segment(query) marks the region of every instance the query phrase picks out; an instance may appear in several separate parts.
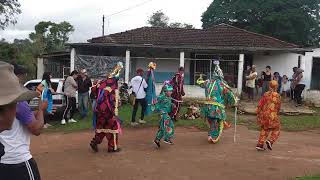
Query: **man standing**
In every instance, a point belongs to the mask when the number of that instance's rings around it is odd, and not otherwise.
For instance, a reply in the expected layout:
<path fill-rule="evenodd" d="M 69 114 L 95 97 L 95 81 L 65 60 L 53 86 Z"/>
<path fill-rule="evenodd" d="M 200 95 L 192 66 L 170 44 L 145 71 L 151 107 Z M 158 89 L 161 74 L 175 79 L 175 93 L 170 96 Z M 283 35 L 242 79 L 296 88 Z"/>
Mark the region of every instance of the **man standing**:
<path fill-rule="evenodd" d="M 182 98 L 185 94 L 184 89 L 184 68 L 182 67 L 181 66 L 178 70 L 178 71 L 172 79 L 170 83 L 173 87 L 172 96 L 174 105 L 175 105 L 171 113 L 170 112 L 170 117 L 175 121 L 176 121 L 178 116 L 179 116 L 180 107 L 182 102 Z"/>
<path fill-rule="evenodd" d="M 292 71 L 293 69 L 293 72 L 292 79 L 290 79 L 291 83 L 290 84 L 290 90 L 291 88 L 290 94 L 291 100 L 295 100 L 295 96 L 294 94 L 295 90 L 294 92 L 295 88 L 296 84 L 295 84 L 297 73 L 297 71 L 298 67 L 293 67 Z"/>
<path fill-rule="evenodd" d="M 76 95 L 77 85 L 76 81 L 75 81 L 78 76 L 78 72 L 75 70 L 71 72 L 70 76 L 67 77 L 64 84 L 64 90 L 66 102 L 66 106 L 65 110 L 63 114 L 63 119 L 61 120 L 61 124 L 65 126 L 66 122 L 67 119 L 69 123 L 73 123 L 78 122 L 73 119 L 73 116 L 76 110 Z M 69 117 L 68 115 L 69 113 Z"/>
<path fill-rule="evenodd" d="M 302 99 L 301 95 L 303 91 L 305 88 L 305 79 L 303 75 L 304 70 L 303 70 L 300 68 L 298 68 L 296 72 L 296 78 L 295 83 L 294 96 L 297 104 L 295 105 L 297 106 L 301 106 L 302 104 Z"/>
<path fill-rule="evenodd" d="M 88 77 L 86 69 L 82 69 L 80 72 L 80 76 L 77 82 L 78 84 L 78 96 L 79 110 L 82 118 L 84 118 L 86 117 L 88 112 L 89 94 L 89 89 L 91 88 L 92 84 L 92 83 L 89 77 Z"/>
<path fill-rule="evenodd" d="M 256 66 L 254 65 L 253 64 L 250 72 L 249 75 L 246 76 L 246 84 L 248 96 L 248 100 L 252 102 L 253 102 L 254 98 L 255 81 L 256 81 L 257 74 L 256 70 Z"/>
<path fill-rule="evenodd" d="M 145 96 L 146 98 L 146 94 L 144 89 L 148 87 L 148 86 L 144 78 L 143 77 L 143 69 L 140 68 L 136 70 L 136 75 L 133 79 L 132 77 L 130 84 L 132 88 L 132 90 L 135 94 L 136 95 L 136 99 L 134 105 L 132 115 L 132 119 L 131 125 L 134 126 L 138 125 L 135 118 L 136 118 L 136 113 L 138 109 L 138 104 L 140 104 L 142 108 L 141 113 L 140 119 L 138 122 L 142 124 L 146 123 L 144 120 L 144 114 L 147 106 Z"/>
<path fill-rule="evenodd" d="M 16 117 L 13 122 L 12 129 L 6 131 L 0 132 L 0 179 L 21 180 L 40 180 L 40 174 L 37 165 L 30 152 L 30 141 L 31 135 L 40 135 L 41 130 L 44 124 L 43 113 L 43 109 L 46 109 L 46 107 L 42 105 L 42 100 L 39 101 L 39 110 L 36 112 L 32 112 L 26 100 L 31 99 L 37 95 L 37 92 L 32 92 L 34 95 L 28 98 L 24 98 L 24 100 L 17 103 L 16 112 L 17 113 L 13 113 Z M 27 71 L 21 66 L 15 65 L 15 72 L 18 76 L 21 83 Z M 11 83 L 9 79 L 8 85 L 15 85 L 16 87 L 11 86 L 11 91 L 9 92 L 14 92 L 16 88 L 21 88 L 18 82 L 12 82 Z M 8 79 L 4 79 L 3 82 L 8 81 Z M 1 78 L 3 77 L 1 74 Z"/>

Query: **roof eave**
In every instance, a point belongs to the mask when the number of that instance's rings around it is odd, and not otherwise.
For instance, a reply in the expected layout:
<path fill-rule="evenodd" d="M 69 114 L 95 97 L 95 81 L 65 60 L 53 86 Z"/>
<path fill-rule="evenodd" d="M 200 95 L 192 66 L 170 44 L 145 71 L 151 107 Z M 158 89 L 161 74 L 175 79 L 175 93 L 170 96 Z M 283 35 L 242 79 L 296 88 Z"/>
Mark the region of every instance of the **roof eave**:
<path fill-rule="evenodd" d="M 220 46 L 204 46 L 184 45 L 162 45 L 142 44 L 127 44 L 107 43 L 71 43 L 67 45 L 69 45 L 72 47 L 78 47 L 82 46 L 83 47 L 87 46 L 108 47 L 116 47 L 137 48 L 166 48 L 186 50 L 214 50 L 235 51 L 251 52 L 266 51 L 271 51 L 286 52 L 303 53 L 308 52 L 312 52 L 312 50 L 305 48 L 280 48 L 260 47 L 251 47 L 235 46 L 231 47 L 231 46 L 226 47 Z"/>

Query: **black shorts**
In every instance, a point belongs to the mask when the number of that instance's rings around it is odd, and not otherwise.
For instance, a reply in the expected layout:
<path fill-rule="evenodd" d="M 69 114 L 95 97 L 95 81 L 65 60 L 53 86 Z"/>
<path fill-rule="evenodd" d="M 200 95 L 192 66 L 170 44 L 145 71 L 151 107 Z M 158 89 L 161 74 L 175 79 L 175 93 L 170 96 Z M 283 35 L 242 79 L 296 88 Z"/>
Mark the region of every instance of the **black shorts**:
<path fill-rule="evenodd" d="M 41 180 L 40 174 L 36 163 L 34 159 L 32 157 L 31 159 L 25 162 L 17 164 L 4 164 L 0 163 L 0 180 Z"/>
<path fill-rule="evenodd" d="M 248 87 L 247 88 L 247 92 L 249 96 L 253 97 L 254 95 L 254 88 Z"/>

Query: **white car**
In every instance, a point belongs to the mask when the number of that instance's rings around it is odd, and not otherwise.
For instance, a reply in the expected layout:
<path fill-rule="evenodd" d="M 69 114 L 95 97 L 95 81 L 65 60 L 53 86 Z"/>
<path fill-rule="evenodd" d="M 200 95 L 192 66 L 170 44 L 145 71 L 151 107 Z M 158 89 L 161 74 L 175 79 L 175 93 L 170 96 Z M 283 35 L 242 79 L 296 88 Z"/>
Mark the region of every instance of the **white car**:
<path fill-rule="evenodd" d="M 62 94 L 53 95 L 53 112 L 56 113 L 63 113 L 63 112 L 65 108 L 65 101 L 62 89 L 64 81 L 64 79 L 57 79 L 53 78 L 52 80 L 51 78 L 51 85 L 55 92 L 60 93 Z M 41 82 L 43 80 L 39 79 L 34 79 L 36 80 L 31 80 L 25 83 L 24 86 L 30 90 L 31 90 L 35 91 L 37 87 Z M 33 110 L 38 108 L 38 98 L 33 98 L 29 103 L 29 105 Z"/>

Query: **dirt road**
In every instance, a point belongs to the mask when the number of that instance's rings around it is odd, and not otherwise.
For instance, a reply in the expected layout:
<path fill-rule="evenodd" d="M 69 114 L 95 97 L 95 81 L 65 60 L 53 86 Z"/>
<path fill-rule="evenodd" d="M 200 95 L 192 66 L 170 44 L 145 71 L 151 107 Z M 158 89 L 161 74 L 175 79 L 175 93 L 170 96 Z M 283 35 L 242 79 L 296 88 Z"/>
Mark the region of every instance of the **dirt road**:
<path fill-rule="evenodd" d="M 120 144 L 123 150 L 119 153 L 115 154 L 106 153 L 105 144 L 100 145 L 100 152 L 95 154 L 91 152 L 88 145 L 92 136 L 92 132 L 87 131 L 67 134 L 48 133 L 32 139 L 32 152 L 40 168 L 42 179 L 47 180 L 138 180 L 146 179 L 151 180 L 160 180 L 169 179 L 182 180 L 197 179 L 202 180 L 211 179 L 225 179 L 250 180 L 263 179 L 276 180 L 288 179 L 289 177 L 318 174 L 320 173 L 320 135 L 319 131 L 296 133 L 282 132 L 279 141 L 274 146 L 274 151 L 258 152 L 255 150 L 256 140 L 258 132 L 249 130 L 244 127 L 238 127 L 238 133 L 237 142 L 233 144 L 233 128 L 224 131 L 222 141 L 218 144 L 208 144 L 206 137 L 207 133 L 193 128 L 177 128 L 176 133 L 175 145 L 172 146 L 163 144 L 160 150 L 156 149 L 152 142 L 156 129 L 152 128 L 125 129 L 123 134 L 120 138 Z"/>

